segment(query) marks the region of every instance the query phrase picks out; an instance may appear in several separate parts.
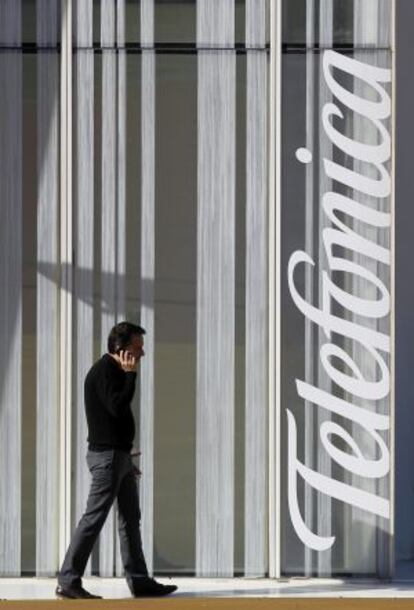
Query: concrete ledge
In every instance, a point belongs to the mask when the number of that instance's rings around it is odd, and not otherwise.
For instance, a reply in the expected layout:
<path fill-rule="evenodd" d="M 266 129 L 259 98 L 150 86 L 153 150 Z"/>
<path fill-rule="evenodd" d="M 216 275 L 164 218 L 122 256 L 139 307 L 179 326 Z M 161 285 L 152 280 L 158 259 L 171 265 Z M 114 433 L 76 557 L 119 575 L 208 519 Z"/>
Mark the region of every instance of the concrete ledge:
<path fill-rule="evenodd" d="M 414 600 L 406 599 L 333 599 L 307 598 L 274 599 L 206 598 L 188 599 L 172 597 L 168 599 L 106 600 L 79 601 L 61 600 L 28 600 L 0 601 L 0 610 L 119 610 L 147 609 L 152 610 L 408 610 L 414 609 Z"/>
<path fill-rule="evenodd" d="M 370 580 L 356 580 L 291 578 L 280 581 L 269 579 L 235 578 L 174 578 L 170 579 L 158 578 L 163 583 L 173 582 L 179 586 L 178 592 L 168 598 L 147 600 L 132 600 L 124 578 L 104 578 L 92 577 L 83 579 L 84 587 L 92 593 L 103 596 L 104 600 L 73 602 L 66 600 L 56 600 L 54 592 L 57 584 L 55 578 L 0 578 L 0 610 L 11 608 L 26 610 L 43 608 L 52 610 L 56 607 L 62 609 L 62 603 L 67 609 L 88 607 L 97 608 L 163 608 L 167 605 L 173 610 L 194 608 L 253 609 L 267 610 L 268 608 L 286 610 L 350 608 L 403 608 L 414 607 L 414 581 L 389 582 Z M 398 600 L 402 605 L 395 605 Z"/>

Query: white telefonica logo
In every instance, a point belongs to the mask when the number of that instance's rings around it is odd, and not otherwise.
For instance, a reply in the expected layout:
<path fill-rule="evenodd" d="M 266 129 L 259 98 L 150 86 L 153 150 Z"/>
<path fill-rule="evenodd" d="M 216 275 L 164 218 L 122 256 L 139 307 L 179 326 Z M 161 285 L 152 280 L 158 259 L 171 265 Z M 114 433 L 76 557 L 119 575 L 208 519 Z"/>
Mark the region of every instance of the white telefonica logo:
<path fill-rule="evenodd" d="M 334 246 L 341 246 L 341 252 L 352 251 L 388 266 L 390 265 L 390 250 L 354 231 L 343 219 L 345 215 L 374 228 L 372 234 L 390 230 L 391 218 L 389 213 L 364 205 L 356 200 L 358 192 L 369 196 L 371 201 L 379 203 L 389 198 L 391 191 L 391 176 L 385 165 L 391 156 L 391 137 L 384 123 L 391 116 L 391 98 L 382 84 L 391 82 L 391 70 L 377 67 L 328 50 L 323 55 L 323 73 L 327 86 L 334 97 L 348 109 L 369 121 L 378 134 L 376 145 L 364 143 L 362 132 L 358 141 L 348 138 L 334 127 L 332 117 L 345 118 L 342 110 L 334 103 L 325 103 L 322 112 L 322 122 L 325 133 L 333 145 L 352 158 L 366 163 L 366 175 L 345 167 L 330 159 L 323 158 L 323 169 L 333 184 L 338 183 L 355 192 L 355 199 L 333 191 L 324 193 L 320 204 L 331 226 L 322 230 L 321 236 L 329 268 L 322 271 L 320 279 L 322 299 L 318 307 L 306 301 L 295 286 L 295 271 L 298 266 L 306 265 L 315 266 L 314 260 L 304 251 L 296 251 L 291 255 L 288 265 L 288 281 L 290 293 L 296 306 L 304 316 L 322 329 L 327 341 L 321 346 L 319 354 L 321 364 L 329 378 L 343 390 L 348 399 L 344 400 L 300 379 L 295 379 L 298 396 L 312 406 L 306 408 L 321 408 L 358 424 L 376 445 L 376 459 L 367 459 L 351 434 L 336 422 L 327 420 L 321 424 L 319 432 L 321 441 L 330 458 L 350 473 L 376 480 L 389 474 L 390 466 L 389 450 L 381 434 L 389 429 L 389 416 L 375 412 L 375 402 L 388 397 L 390 390 L 390 371 L 386 360 L 390 350 L 390 336 L 363 324 L 334 315 L 331 306 L 332 299 L 351 313 L 378 320 L 390 314 L 390 294 L 386 285 L 371 270 L 359 263 L 334 255 Z M 297 426 L 293 413 L 287 408 L 288 442 L 288 500 L 290 515 L 296 533 L 306 546 L 317 551 L 327 550 L 335 543 L 335 536 L 321 536 L 311 531 L 302 517 L 298 501 L 297 486 L 298 475 L 315 491 L 381 517 L 390 518 L 389 500 L 309 468 L 297 458 Z M 377 300 L 358 297 L 334 283 L 331 273 L 336 271 L 352 274 L 375 287 L 378 295 Z M 373 381 L 365 378 L 363 372 L 348 352 L 332 341 L 332 333 L 350 339 L 376 367 L 378 377 Z M 368 85 L 371 90 L 369 98 L 362 97 L 342 86 L 334 76 L 341 73 L 349 75 Z M 331 441 L 331 436 L 339 437 L 349 450 L 343 451 Z M 303 162 L 311 161 L 304 149 L 299 149 L 296 156 Z M 371 410 L 357 405 L 358 399 L 373 401 Z M 339 369 L 334 366 L 335 358 L 347 366 Z M 344 369 L 350 370 L 353 374 L 345 374 Z"/>

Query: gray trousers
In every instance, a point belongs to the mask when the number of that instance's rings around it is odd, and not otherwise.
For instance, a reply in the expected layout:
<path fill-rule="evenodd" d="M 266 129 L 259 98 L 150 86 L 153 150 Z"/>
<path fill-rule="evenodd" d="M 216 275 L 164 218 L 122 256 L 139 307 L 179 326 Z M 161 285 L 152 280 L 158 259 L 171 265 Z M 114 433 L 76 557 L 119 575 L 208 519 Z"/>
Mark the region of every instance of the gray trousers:
<path fill-rule="evenodd" d="M 58 573 L 58 582 L 62 587 L 79 586 L 90 554 L 107 517 L 113 503 L 117 498 L 118 512 L 118 525 L 120 540 L 120 549 L 128 587 L 132 590 L 135 581 L 148 575 L 146 564 L 143 553 L 140 529 L 140 511 L 136 477 L 133 468 L 131 456 L 126 452 L 119 450 L 109 450 L 104 452 L 88 451 L 86 459 L 92 478 L 86 509 L 74 533 L 63 563 L 61 569 Z"/>

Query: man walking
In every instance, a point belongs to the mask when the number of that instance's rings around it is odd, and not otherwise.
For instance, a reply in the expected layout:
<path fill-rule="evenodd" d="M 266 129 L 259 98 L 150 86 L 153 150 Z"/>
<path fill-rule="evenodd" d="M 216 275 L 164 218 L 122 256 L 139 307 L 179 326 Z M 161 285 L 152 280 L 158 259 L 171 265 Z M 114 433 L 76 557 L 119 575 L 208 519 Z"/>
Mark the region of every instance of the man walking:
<path fill-rule="evenodd" d="M 85 404 L 88 429 L 88 445 L 87 462 L 92 478 L 86 509 L 74 533 L 58 576 L 57 597 L 76 599 L 90 599 L 100 597 L 91 594 L 82 587 L 82 578 L 88 559 L 113 503 L 117 500 L 118 508 L 120 548 L 128 586 L 133 597 L 161 596 L 170 594 L 178 588 L 173 585 L 163 585 L 149 577 L 142 548 L 140 529 L 140 511 L 136 479 L 136 471 L 131 459 L 131 451 L 135 434 L 135 424 L 130 404 L 134 395 L 138 361 L 144 354 L 143 346 L 145 330 L 139 326 L 126 322 L 121 322 L 113 327 L 108 338 L 108 351 L 90 369 L 85 379 Z"/>

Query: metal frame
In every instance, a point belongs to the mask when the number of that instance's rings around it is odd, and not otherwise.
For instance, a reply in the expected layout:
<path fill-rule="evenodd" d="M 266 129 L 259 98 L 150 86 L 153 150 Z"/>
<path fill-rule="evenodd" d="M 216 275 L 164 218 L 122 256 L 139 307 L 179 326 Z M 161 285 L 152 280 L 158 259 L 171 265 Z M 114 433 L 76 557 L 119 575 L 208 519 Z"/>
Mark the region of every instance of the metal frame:
<path fill-rule="evenodd" d="M 391 267 L 390 288 L 391 300 L 390 333 L 391 350 L 390 355 L 390 371 L 391 385 L 390 408 L 390 509 L 389 554 L 389 578 L 393 578 L 395 574 L 395 499 L 395 434 L 396 430 L 395 421 L 395 349 L 396 342 L 395 327 L 395 224 L 396 207 L 395 202 L 395 145 L 396 123 L 396 14 L 396 0 L 391 0 L 391 40 L 392 76 L 391 97 L 392 101 L 391 128 L 391 140 L 392 144 L 391 155 L 391 173 L 392 187 L 390 211 L 391 215 Z"/>
<path fill-rule="evenodd" d="M 281 61 L 282 46 L 281 33 L 282 0 L 276 0 L 270 3 L 270 34 L 271 38 L 270 49 L 269 126 L 269 291 L 269 576 L 273 578 L 281 578 L 281 561 L 280 534 L 281 530 L 280 511 L 281 506 L 280 469 L 281 408 L 280 397 L 280 377 L 278 373 L 280 365 L 280 279 L 281 275 L 280 262 L 281 176 Z"/>

